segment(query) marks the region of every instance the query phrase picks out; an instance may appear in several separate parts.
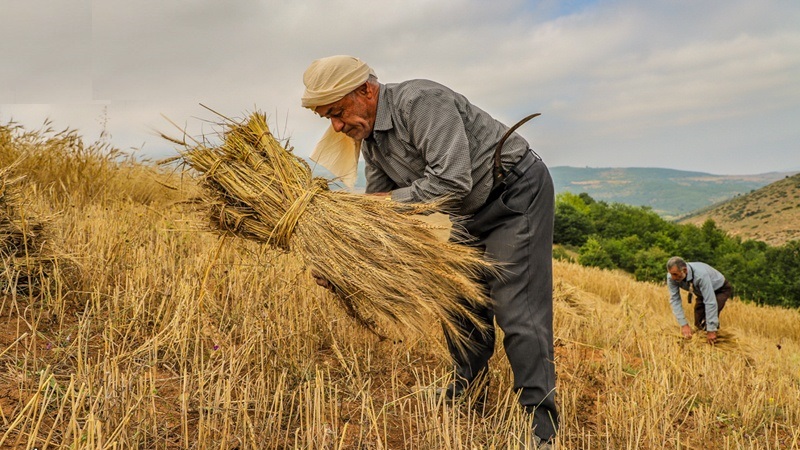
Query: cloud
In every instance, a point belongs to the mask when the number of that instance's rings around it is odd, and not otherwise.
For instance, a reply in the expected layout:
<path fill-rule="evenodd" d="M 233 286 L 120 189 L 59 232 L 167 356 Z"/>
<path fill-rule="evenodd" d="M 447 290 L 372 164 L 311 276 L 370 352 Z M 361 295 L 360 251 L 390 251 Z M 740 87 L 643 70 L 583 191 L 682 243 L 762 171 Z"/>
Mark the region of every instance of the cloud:
<path fill-rule="evenodd" d="M 226 115 L 239 116 L 256 107 L 266 111 L 283 134 L 291 135 L 298 153 L 307 155 L 327 124 L 299 106 L 302 72 L 313 59 L 333 54 L 354 54 L 374 67 L 383 83 L 429 77 L 451 87 L 508 124 L 534 111 L 544 115 L 520 130 L 553 165 L 658 166 L 726 173 L 745 173 L 800 166 L 798 126 L 800 98 L 800 4 L 776 0 L 712 2 L 676 1 L 543 1 L 501 0 L 489 3 L 476 0 L 342 1 L 219 1 L 167 2 L 148 0 L 125 2 L 120 0 L 55 2 L 0 0 L 0 51 L 13 63 L 0 65 L 0 120 L 41 121 L 46 113 L 59 124 L 78 128 L 93 137 L 99 134 L 101 116 L 114 144 L 123 148 L 144 146 L 144 152 L 163 154 L 175 150 L 154 135 L 153 129 L 170 129 L 162 113 L 195 134 L 208 132 L 213 115 L 198 105 L 203 103 Z M 729 157 L 755 147 L 765 156 L 755 163 Z M 692 151 L 692 167 L 685 161 L 663 157 L 677 148 Z"/>
<path fill-rule="evenodd" d="M 72 7 L 46 7 L 35 2 L 18 2 L 2 0 L 0 16 L 0 52 L 4 61 L 0 66 L 0 101 L 15 103 L 43 103 L 87 100 L 91 89 L 91 64 L 89 51 L 91 43 L 91 24 L 89 10 L 86 3 L 76 2 Z M 69 2 L 58 2 L 65 5 Z"/>

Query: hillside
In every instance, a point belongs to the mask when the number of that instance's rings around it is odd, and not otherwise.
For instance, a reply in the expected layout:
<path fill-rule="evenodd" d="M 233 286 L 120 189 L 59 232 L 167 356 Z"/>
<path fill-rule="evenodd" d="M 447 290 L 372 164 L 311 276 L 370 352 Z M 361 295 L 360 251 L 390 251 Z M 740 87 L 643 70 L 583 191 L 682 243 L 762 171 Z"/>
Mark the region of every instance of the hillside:
<path fill-rule="evenodd" d="M 562 166 L 551 167 L 552 174 L 557 192 L 569 191 L 578 194 L 584 191 L 597 200 L 622 203 L 637 206 L 647 206 L 666 219 L 674 219 L 691 212 L 764 186 L 782 178 L 789 174 L 776 172 L 751 175 L 714 175 L 706 173 L 657 168 L 582 168 Z"/>
<path fill-rule="evenodd" d="M 800 239 L 800 173 L 780 180 L 754 191 L 708 208 L 703 209 L 681 219 L 681 223 L 701 224 L 710 218 L 722 229 L 733 235 L 765 242 L 771 245 L 780 245 L 788 241 Z"/>
<path fill-rule="evenodd" d="M 432 320 L 426 332 L 379 339 L 348 316 L 338 299 L 314 284 L 304 262 L 291 253 L 207 232 L 206 219 L 189 200 L 197 195 L 195 179 L 103 156 L 102 148 L 83 145 L 75 135 L 21 135 L 0 128 L 0 221 L 4 226 L 0 284 L 0 448 L 23 449 L 331 449 L 520 449 L 528 419 L 516 405 L 511 371 L 502 349 L 502 334 L 490 366 L 486 403 L 446 404 L 433 392 L 452 378 L 440 324 Z M 800 449 L 800 311 L 730 301 L 721 315 L 719 345 L 710 347 L 698 333 L 690 340 L 681 339 L 662 284 L 638 283 L 625 274 L 556 261 L 554 267 L 554 316 L 558 397 L 561 421 L 558 449 L 776 449 Z"/>
<path fill-rule="evenodd" d="M 656 168 L 581 168 L 565 166 L 550 167 L 557 193 L 568 191 L 577 194 L 585 192 L 595 199 L 604 201 L 651 207 L 656 213 L 669 220 L 678 218 L 697 210 L 751 191 L 783 178 L 795 172 L 778 172 L 750 175 L 714 175 L 705 173 Z M 355 190 L 364 191 L 366 184 L 362 161 L 361 160 Z M 318 176 L 330 178 L 331 174 L 322 167 L 310 162 L 311 167 Z"/>

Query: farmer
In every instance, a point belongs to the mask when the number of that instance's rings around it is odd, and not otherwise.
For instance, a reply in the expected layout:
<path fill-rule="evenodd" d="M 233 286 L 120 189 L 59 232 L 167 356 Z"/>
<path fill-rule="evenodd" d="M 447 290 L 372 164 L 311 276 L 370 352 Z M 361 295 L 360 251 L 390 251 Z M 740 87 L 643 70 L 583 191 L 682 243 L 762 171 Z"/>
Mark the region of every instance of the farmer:
<path fill-rule="evenodd" d="M 370 67 L 359 59 L 348 56 L 333 56 L 313 61 L 304 74 L 305 91 L 301 104 L 330 122 L 330 127 L 312 154 L 313 159 L 344 179 L 354 180 L 359 151 L 365 161 L 368 194 L 383 196 L 399 202 L 423 202 L 446 198 L 446 209 L 464 220 L 463 225 L 488 257 L 502 265 L 502 277 L 488 276 L 484 282 L 493 301 L 493 308 L 477 312 L 491 331 L 483 337 L 468 320 L 461 323 L 466 335 L 472 335 L 474 347 L 462 354 L 448 341 L 456 372 L 455 381 L 438 392 L 450 399 L 463 396 L 472 382 L 485 371 L 495 345 L 494 318 L 505 334 L 503 343 L 514 374 L 514 387 L 524 408 L 533 414 L 534 442 L 547 445 L 553 438 L 559 425 L 555 399 L 555 376 L 552 317 L 552 248 L 554 209 L 554 188 L 548 169 L 523 138 L 513 132 L 502 145 L 501 162 L 508 175 L 493 189 L 493 161 L 495 150 L 508 128 L 471 103 L 462 95 L 432 81 L 417 79 L 399 83 L 381 84 Z M 318 285 L 329 286 L 326 280 L 317 278 Z"/>
<path fill-rule="evenodd" d="M 694 308 L 695 327 L 699 330 L 705 330 L 707 340 L 711 345 L 716 342 L 719 325 L 719 314 L 724 307 L 726 302 L 733 294 L 733 288 L 721 273 L 709 265 L 701 262 L 688 263 L 678 256 L 669 259 L 667 263 L 667 282 L 670 295 L 670 301 L 673 312 L 681 328 L 681 332 L 686 339 L 691 338 L 692 332 L 683 310 L 680 289 L 688 291 L 688 300 L 691 304 L 693 295 L 697 297 Z"/>

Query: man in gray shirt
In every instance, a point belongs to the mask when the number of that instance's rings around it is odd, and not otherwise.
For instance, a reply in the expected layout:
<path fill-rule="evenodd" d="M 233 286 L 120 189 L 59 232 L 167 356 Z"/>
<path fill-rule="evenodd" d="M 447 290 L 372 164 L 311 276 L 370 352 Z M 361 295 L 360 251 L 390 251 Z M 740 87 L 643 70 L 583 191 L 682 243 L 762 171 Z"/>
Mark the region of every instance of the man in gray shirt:
<path fill-rule="evenodd" d="M 491 331 L 482 336 L 468 320 L 461 321 L 465 334 L 473 336 L 474 345 L 465 355 L 449 343 L 457 377 L 441 394 L 453 398 L 463 395 L 480 374 L 485 373 L 495 345 L 494 319 L 504 332 L 504 345 L 514 376 L 514 387 L 524 408 L 533 414 L 534 441 L 545 445 L 553 440 L 559 424 L 555 400 L 555 374 L 552 317 L 552 246 L 554 211 L 554 188 L 548 169 L 520 135 L 512 133 L 502 147 L 501 162 L 508 175 L 494 187 L 492 168 L 495 149 L 509 128 L 469 102 L 465 97 L 440 84 L 426 80 L 412 80 L 400 83 L 380 84 L 371 69 L 356 57 L 336 56 L 314 61 L 304 75 L 305 92 L 302 105 L 331 121 L 332 131 L 345 134 L 358 143 L 366 164 L 367 194 L 388 196 L 399 202 L 423 202 L 446 199 L 445 208 L 455 216 L 473 238 L 472 244 L 483 250 L 488 258 L 501 263 L 502 277 L 487 276 L 485 282 L 494 307 L 477 313 Z"/>
<path fill-rule="evenodd" d="M 699 330 L 705 330 L 708 342 L 712 344 L 716 342 L 719 325 L 719 315 L 728 299 L 733 296 L 733 288 L 721 273 L 709 265 L 701 262 L 688 263 L 678 256 L 669 259 L 667 263 L 667 282 L 670 295 L 670 301 L 673 312 L 681 328 L 682 333 L 685 338 L 689 338 L 693 335 L 683 310 L 680 289 L 689 291 L 688 300 L 691 304 L 693 295 L 698 298 L 694 308 L 695 327 Z"/>

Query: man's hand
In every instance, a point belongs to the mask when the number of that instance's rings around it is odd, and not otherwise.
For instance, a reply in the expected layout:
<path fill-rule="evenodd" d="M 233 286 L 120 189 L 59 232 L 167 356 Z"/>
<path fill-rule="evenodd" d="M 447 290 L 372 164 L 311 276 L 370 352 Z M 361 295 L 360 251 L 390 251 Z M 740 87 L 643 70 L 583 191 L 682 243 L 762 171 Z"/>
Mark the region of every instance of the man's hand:
<path fill-rule="evenodd" d="M 692 332 L 691 328 L 688 324 L 682 326 L 681 329 L 682 334 L 684 338 L 689 339 L 692 337 Z"/>
<path fill-rule="evenodd" d="M 716 341 L 717 337 L 717 333 L 713 331 L 709 331 L 706 335 L 708 343 L 714 345 Z"/>
<path fill-rule="evenodd" d="M 331 283 L 318 272 L 316 270 L 312 270 L 312 276 L 317 284 L 322 287 L 330 291 L 331 292 L 335 293 L 335 286 Z"/>

